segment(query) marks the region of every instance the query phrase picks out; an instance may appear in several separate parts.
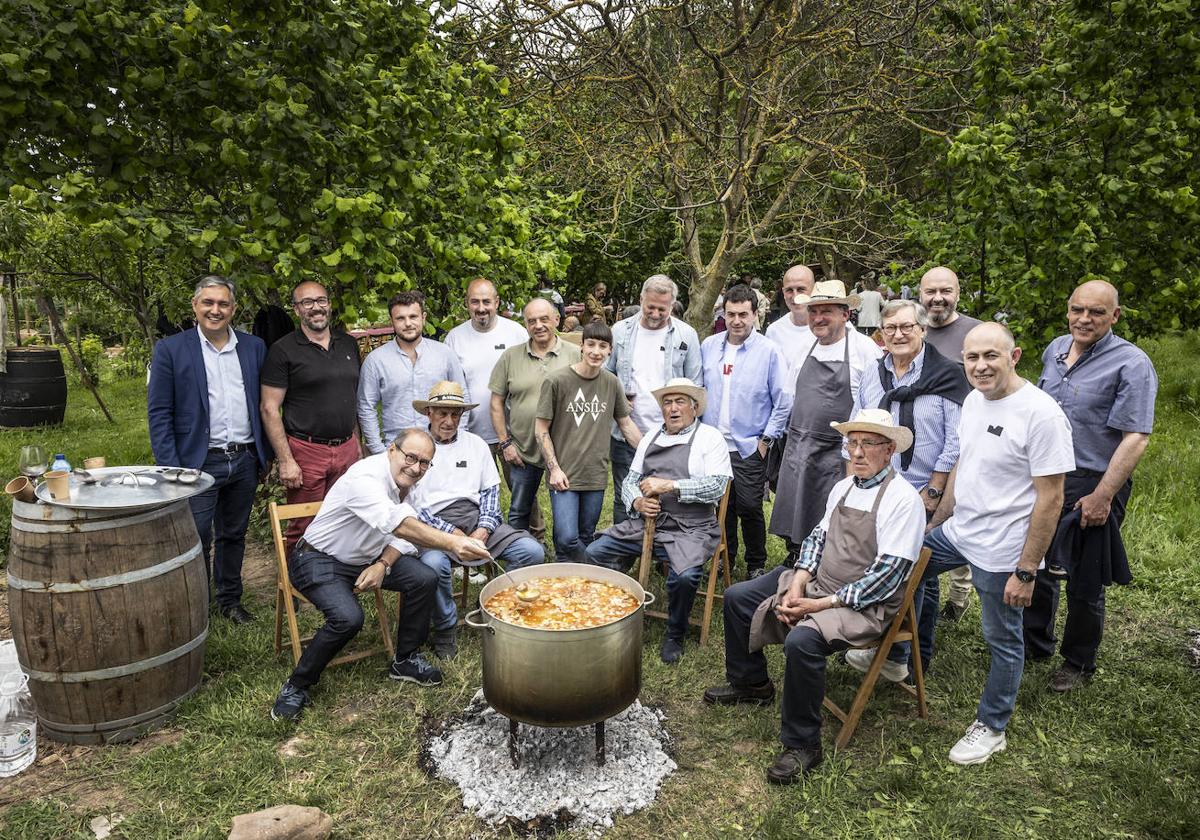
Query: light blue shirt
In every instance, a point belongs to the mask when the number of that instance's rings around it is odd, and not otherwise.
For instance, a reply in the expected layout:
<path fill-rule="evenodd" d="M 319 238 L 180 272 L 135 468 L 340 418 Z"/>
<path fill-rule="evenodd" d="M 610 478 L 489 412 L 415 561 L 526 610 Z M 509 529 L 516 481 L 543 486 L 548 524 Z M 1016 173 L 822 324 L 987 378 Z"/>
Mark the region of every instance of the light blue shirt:
<path fill-rule="evenodd" d="M 358 422 L 368 449 L 373 455 L 383 452 L 402 430 L 413 427 L 428 429 L 428 417 L 413 410 L 412 401 L 426 399 L 436 382 L 447 380 L 459 383 L 463 388 L 467 401 L 471 402 L 463 369 L 457 355 L 442 343 L 423 336 L 416 348 L 417 359 L 415 365 L 394 340 L 377 348 L 367 355 L 361 366 L 357 403 Z M 469 412 L 464 412 L 459 428 L 465 430 Z M 380 418 L 376 413 L 376 406 L 381 406 L 382 437 L 380 431 Z"/>
<path fill-rule="evenodd" d="M 685 322 L 673 317 L 669 321 L 663 346 L 664 358 L 664 378 L 662 384 L 673 378 L 685 377 L 700 385 L 702 379 L 700 342 L 695 329 Z M 633 356 L 641 317 L 640 313 L 619 321 L 612 326 L 613 340 L 613 349 L 606 363 L 607 369 L 616 375 L 626 395 L 632 392 Z M 614 422 L 612 432 L 612 438 L 623 440 L 620 430 Z"/>
<path fill-rule="evenodd" d="M 890 461 L 895 471 L 919 491 L 926 486 L 933 472 L 949 473 L 959 457 L 958 425 L 961 415 L 961 405 L 939 395 L 925 394 L 916 397 L 913 404 L 914 444 L 913 456 L 907 471 L 901 471 L 901 453 L 897 452 Z M 866 408 L 878 408 L 885 394 L 877 368 L 865 371 L 860 382 L 856 403 L 856 411 Z M 896 378 L 896 387 L 914 384 L 920 377 L 926 352 L 923 347 L 903 376 Z M 894 400 L 890 407 L 893 422 L 899 425 L 901 403 Z M 889 353 L 882 362 L 895 377 L 895 370 Z M 843 447 L 842 457 L 848 460 L 848 455 Z"/>
<path fill-rule="evenodd" d="M 197 326 L 196 331 L 199 338 L 207 382 L 209 414 L 209 448 L 222 448 L 229 444 L 241 444 L 253 442 L 253 436 L 242 371 L 236 348 L 238 341 L 234 330 L 227 328 L 229 337 L 224 347 L 218 350 Z"/>
<path fill-rule="evenodd" d="M 788 362 L 775 342 L 753 330 L 736 352 L 730 379 L 730 435 L 741 458 L 748 458 L 758 445 L 759 438 L 763 436 L 778 440 L 784 432 L 792 406 L 792 401 L 788 389 Z M 723 332 L 706 338 L 701 346 L 703 384 L 708 396 L 703 422 L 719 429 L 724 387 L 722 371 L 727 342 L 727 333 Z"/>

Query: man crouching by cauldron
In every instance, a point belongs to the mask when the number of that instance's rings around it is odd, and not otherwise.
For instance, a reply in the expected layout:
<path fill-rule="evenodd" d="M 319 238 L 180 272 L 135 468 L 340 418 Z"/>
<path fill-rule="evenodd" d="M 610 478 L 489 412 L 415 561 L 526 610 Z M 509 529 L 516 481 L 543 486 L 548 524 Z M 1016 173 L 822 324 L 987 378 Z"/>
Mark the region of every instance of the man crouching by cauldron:
<path fill-rule="evenodd" d="M 418 510 L 421 521 L 443 532 L 470 536 L 486 544 L 488 551 L 511 570 L 544 562 L 544 548 L 528 531 L 512 528 L 501 517 L 499 499 L 500 477 L 488 444 L 479 436 L 459 428 L 462 412 L 477 408 L 478 404 L 466 402 L 462 386 L 452 381 L 440 381 L 433 386 L 427 400 L 412 400 L 413 410 L 428 416 L 435 447 L 434 463 L 410 495 L 409 502 Z M 454 600 L 451 556 L 441 547 L 427 547 L 420 550 L 420 561 L 437 573 L 438 583 L 432 626 L 431 646 L 438 659 L 452 659 L 457 653 L 457 608 Z"/>
<path fill-rule="evenodd" d="M 394 661 L 390 664 L 389 678 L 427 686 L 441 684 L 442 674 L 417 652 L 427 638 L 435 603 L 438 574 L 420 561 L 414 543 L 451 551 L 465 561 L 488 557 L 486 545 L 472 537 L 447 533 L 420 522 L 416 511 L 405 499 L 431 465 L 435 449 L 433 440 L 425 430 L 407 429 L 383 452 L 358 461 L 332 486 L 320 509 L 289 557 L 288 569 L 291 583 L 324 614 L 326 621 L 303 652 L 299 662 L 279 692 L 271 712 L 272 719 L 296 720 L 309 700 L 309 690 L 317 683 L 324 668 L 363 627 L 364 614 L 355 592 L 382 588 L 402 593 L 405 602 L 397 624 Z"/>
<path fill-rule="evenodd" d="M 823 518 L 804 541 L 794 569 L 782 566 L 759 578 L 734 585 L 724 592 L 724 624 L 727 684 L 705 690 L 704 701 L 714 704 L 770 704 L 775 694 L 762 647 L 783 643 L 786 662 L 782 703 L 781 742 L 785 748 L 767 772 L 769 783 L 790 785 L 822 762 L 821 717 L 827 656 L 848 647 L 877 641 L 902 604 L 903 587 L 921 550 L 925 524 L 924 504 L 912 485 L 897 476 L 891 460 L 914 443 L 911 429 L 894 425 L 889 411 L 865 408 L 852 421 L 830 424 L 845 437 L 852 473 L 837 483 L 829 494 Z"/>
<path fill-rule="evenodd" d="M 656 520 L 652 550 L 656 560 L 667 560 L 667 629 L 660 653 L 662 661 L 671 665 L 680 659 L 694 599 L 706 564 L 713 555 L 721 536 L 715 510 L 732 476 L 729 452 L 722 432 L 697 420 L 705 409 L 706 391 L 682 376 L 653 391 L 664 418 L 663 426 L 642 436 L 621 489 L 622 500 L 632 517 L 608 529 L 585 549 L 587 562 L 624 572 L 640 556 L 646 516 Z"/>

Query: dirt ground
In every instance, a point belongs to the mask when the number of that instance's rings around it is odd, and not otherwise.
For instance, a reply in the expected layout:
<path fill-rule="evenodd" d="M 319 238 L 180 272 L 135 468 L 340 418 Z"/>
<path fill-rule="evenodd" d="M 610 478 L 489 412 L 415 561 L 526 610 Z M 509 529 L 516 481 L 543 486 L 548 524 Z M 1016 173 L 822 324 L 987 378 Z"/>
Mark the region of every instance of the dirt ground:
<path fill-rule="evenodd" d="M 102 746 L 83 746 L 63 744 L 39 737 L 37 758 L 32 766 L 14 778 L 6 779 L 0 787 L 0 808 L 35 797 L 55 796 L 71 800 L 75 809 L 82 813 L 93 812 L 101 808 L 114 812 L 122 811 L 122 795 L 103 774 L 81 772 L 93 759 L 98 752 L 113 748 Z M 261 594 L 272 590 L 275 584 L 275 564 L 273 556 L 262 546 L 248 541 L 243 568 L 243 581 L 247 593 Z M 151 733 L 132 744 L 122 744 L 121 749 L 127 754 L 135 754 L 182 738 L 182 730 L 167 727 Z M 11 638 L 6 576 L 0 575 L 0 639 Z"/>

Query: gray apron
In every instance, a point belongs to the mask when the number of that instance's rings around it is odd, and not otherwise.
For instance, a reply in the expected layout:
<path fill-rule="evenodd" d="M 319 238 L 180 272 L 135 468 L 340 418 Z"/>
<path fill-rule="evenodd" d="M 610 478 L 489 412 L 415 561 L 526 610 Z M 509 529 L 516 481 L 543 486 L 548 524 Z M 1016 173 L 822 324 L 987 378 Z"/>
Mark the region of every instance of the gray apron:
<path fill-rule="evenodd" d="M 454 501 L 435 514 L 468 535 L 478 527 L 479 513 L 478 505 L 465 498 Z M 522 536 L 531 536 L 525 531 L 516 529 L 502 521 L 486 542 L 486 547 L 493 558 L 498 558 L 511 543 Z M 456 559 L 456 564 L 468 567 L 483 565 L 488 560 L 475 560 L 467 561 Z"/>
<path fill-rule="evenodd" d="M 821 598 L 836 594 L 842 587 L 861 579 L 878 555 L 876 532 L 877 512 L 888 486 L 897 473 L 892 469 L 881 483 L 870 511 L 864 511 L 844 506 L 845 499 L 853 485 L 847 490 L 831 514 L 829 531 L 816 575 L 806 586 L 806 598 Z M 845 606 L 820 611 L 804 617 L 798 625 L 815 626 L 827 642 L 842 640 L 853 646 L 868 644 L 879 639 L 901 605 L 904 587 L 900 586 L 889 599 L 857 611 Z M 791 629 L 777 618 L 774 609 L 790 584 L 795 570 L 789 570 L 780 575 L 776 594 L 764 600 L 755 611 L 750 626 L 749 650 L 754 653 L 769 644 L 782 644 Z"/>
<path fill-rule="evenodd" d="M 675 494 L 660 497 L 661 511 L 656 520 L 654 543 L 665 550 L 671 569 L 679 574 L 691 568 L 702 565 L 712 556 L 720 540 L 720 528 L 716 518 L 716 508 L 713 504 L 681 503 Z M 643 461 L 642 476 L 677 480 L 690 478 L 688 463 L 694 438 L 700 426 L 698 419 L 687 444 L 665 447 L 656 445 L 656 439 L 663 433 L 661 428 L 650 441 Z M 605 533 L 619 539 L 641 540 L 644 533 L 644 521 L 642 517 L 631 518 L 608 529 Z"/>
<path fill-rule="evenodd" d="M 770 522 L 770 532 L 796 544 L 803 541 L 824 516 L 828 495 L 834 484 L 846 475 L 841 456 L 842 436 L 829 426 L 831 422 L 846 422 L 854 406 L 850 383 L 849 338 L 845 337 L 845 354 L 842 362 L 822 362 L 812 357 L 813 344 L 797 374 L 793 406 L 789 417 L 787 441 L 781 461 L 776 487 L 776 498 Z"/>

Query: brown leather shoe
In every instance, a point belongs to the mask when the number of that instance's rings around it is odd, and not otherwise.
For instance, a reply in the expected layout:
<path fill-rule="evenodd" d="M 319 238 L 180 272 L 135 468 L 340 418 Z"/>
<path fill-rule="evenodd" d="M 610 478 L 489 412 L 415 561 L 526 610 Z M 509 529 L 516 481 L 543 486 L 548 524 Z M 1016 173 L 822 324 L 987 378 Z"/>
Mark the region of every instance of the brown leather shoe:
<path fill-rule="evenodd" d="M 1058 693 L 1066 693 L 1091 681 L 1091 675 L 1068 665 L 1063 665 L 1051 674 L 1049 681 L 1049 688 Z"/>
<path fill-rule="evenodd" d="M 759 686 L 747 687 L 739 687 L 728 684 L 707 688 L 703 695 L 703 699 L 706 703 L 718 705 L 750 704 L 765 706 L 773 702 L 775 691 L 774 684 L 769 681 Z"/>
<path fill-rule="evenodd" d="M 823 761 L 823 748 L 819 745 L 807 748 L 788 748 L 783 751 L 767 771 L 767 778 L 770 783 L 778 785 L 787 785 L 795 783 L 814 769 Z"/>

